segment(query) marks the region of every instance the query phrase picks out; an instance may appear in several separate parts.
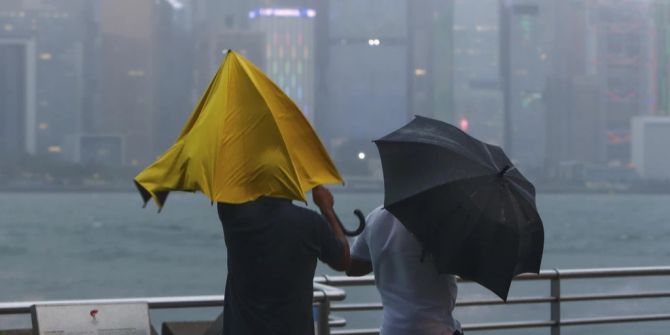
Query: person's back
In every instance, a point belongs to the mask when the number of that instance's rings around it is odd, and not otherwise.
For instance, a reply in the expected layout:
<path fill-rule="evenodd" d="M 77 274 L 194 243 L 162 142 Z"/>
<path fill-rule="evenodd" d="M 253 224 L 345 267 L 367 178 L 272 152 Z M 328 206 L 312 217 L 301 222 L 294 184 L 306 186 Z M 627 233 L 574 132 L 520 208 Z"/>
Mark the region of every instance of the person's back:
<path fill-rule="evenodd" d="M 423 255 L 423 249 L 414 236 L 389 212 L 380 207 L 368 215 L 367 227 L 354 243 L 351 250 L 352 268 L 357 261 L 371 262 L 376 284 L 380 292 L 384 308 L 381 335 L 407 334 L 422 335 L 450 334 L 460 329 L 460 325 L 452 316 L 457 293 L 457 288 L 454 276 L 439 274 L 429 254 Z"/>
<path fill-rule="evenodd" d="M 243 204 L 218 204 L 219 216 L 223 226 L 228 255 L 228 275 L 226 285 L 224 308 L 224 334 L 279 334 L 294 335 L 313 334 L 312 310 L 312 284 L 317 258 L 331 265 L 342 262 L 345 267 L 343 252 L 347 245 L 338 239 L 322 216 L 313 211 L 293 205 L 290 200 L 266 197 Z"/>

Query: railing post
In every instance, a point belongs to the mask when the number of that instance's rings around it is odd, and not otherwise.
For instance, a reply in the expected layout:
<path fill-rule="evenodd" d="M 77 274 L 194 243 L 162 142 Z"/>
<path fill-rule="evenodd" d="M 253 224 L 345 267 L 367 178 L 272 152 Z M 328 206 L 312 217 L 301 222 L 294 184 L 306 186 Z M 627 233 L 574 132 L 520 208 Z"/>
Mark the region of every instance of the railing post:
<path fill-rule="evenodd" d="M 330 302 L 326 297 L 324 300 L 317 303 L 317 330 L 316 335 L 330 335 L 329 317 L 330 313 Z"/>
<path fill-rule="evenodd" d="M 555 276 L 551 280 L 550 286 L 551 296 L 555 299 L 551 302 L 550 313 L 551 321 L 553 321 L 553 325 L 551 327 L 551 335 L 560 335 L 561 331 L 561 294 L 560 271 L 554 267 Z"/>

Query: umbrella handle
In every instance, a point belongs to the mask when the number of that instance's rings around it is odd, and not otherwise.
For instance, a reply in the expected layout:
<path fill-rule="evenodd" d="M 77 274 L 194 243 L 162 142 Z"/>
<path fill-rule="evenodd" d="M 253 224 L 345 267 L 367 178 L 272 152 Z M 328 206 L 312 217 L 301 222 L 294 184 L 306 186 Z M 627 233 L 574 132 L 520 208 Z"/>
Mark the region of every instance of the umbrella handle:
<path fill-rule="evenodd" d="M 359 223 L 359 225 L 357 229 L 352 231 L 347 229 L 342 223 L 336 213 L 335 215 L 336 220 L 337 218 L 338 223 L 346 236 L 350 236 L 351 237 L 359 235 L 364 229 L 366 224 L 365 217 L 360 209 L 355 209 L 353 213 L 355 214 L 358 219 Z"/>

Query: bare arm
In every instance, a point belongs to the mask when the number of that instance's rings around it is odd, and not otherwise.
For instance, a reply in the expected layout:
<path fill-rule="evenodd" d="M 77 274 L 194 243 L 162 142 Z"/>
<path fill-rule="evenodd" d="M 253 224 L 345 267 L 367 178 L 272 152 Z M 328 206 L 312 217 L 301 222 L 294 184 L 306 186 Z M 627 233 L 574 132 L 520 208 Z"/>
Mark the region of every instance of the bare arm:
<path fill-rule="evenodd" d="M 336 217 L 333 209 L 334 199 L 331 192 L 326 188 L 322 186 L 317 186 L 312 190 L 313 202 L 319 207 L 322 214 L 330 226 L 336 237 L 341 242 L 343 254 L 340 262 L 334 263 L 328 263 L 329 266 L 338 271 L 344 271 L 349 268 L 350 260 L 349 244 Z"/>
<path fill-rule="evenodd" d="M 373 268 L 371 262 L 354 258 L 351 258 L 349 267 L 345 273 L 349 276 L 363 276 L 368 274 L 372 272 Z"/>

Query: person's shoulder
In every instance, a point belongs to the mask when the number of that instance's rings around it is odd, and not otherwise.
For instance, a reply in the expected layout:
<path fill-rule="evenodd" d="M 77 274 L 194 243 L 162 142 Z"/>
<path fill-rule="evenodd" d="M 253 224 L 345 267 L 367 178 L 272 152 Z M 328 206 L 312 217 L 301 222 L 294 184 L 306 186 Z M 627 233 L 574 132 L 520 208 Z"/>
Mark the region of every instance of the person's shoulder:
<path fill-rule="evenodd" d="M 368 224 L 372 225 L 376 225 L 392 221 L 396 218 L 389 212 L 385 209 L 383 205 L 380 205 L 369 213 L 366 220 Z"/>
<path fill-rule="evenodd" d="M 322 220 L 322 216 L 314 210 L 304 207 L 292 204 L 286 208 L 294 219 L 307 221 L 318 220 Z"/>

